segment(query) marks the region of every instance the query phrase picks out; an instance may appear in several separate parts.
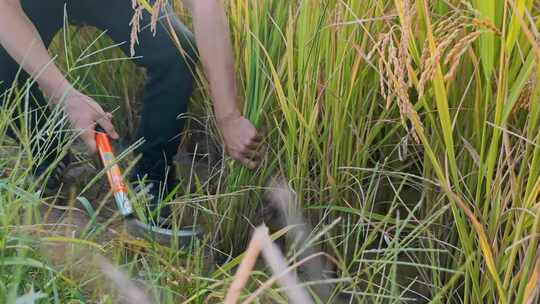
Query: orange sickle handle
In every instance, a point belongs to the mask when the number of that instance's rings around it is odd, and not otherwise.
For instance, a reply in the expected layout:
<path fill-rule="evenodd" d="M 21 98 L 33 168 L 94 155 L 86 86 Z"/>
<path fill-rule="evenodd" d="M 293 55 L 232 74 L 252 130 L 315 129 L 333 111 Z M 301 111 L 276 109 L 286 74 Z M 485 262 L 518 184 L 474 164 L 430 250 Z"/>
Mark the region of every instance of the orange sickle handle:
<path fill-rule="evenodd" d="M 113 192 L 117 205 L 122 215 L 126 216 L 133 213 L 132 207 L 130 202 L 127 198 L 127 187 L 123 180 L 122 174 L 120 168 L 117 164 L 108 136 L 102 128 L 96 127 L 95 139 L 98 152 L 103 165 L 107 170 L 106 174 L 111 188 Z"/>

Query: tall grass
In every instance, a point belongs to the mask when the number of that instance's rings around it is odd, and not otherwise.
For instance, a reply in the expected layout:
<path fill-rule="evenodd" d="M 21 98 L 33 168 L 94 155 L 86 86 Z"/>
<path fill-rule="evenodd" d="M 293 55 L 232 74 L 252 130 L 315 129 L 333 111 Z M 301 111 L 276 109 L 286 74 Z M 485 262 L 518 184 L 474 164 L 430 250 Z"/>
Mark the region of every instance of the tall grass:
<path fill-rule="evenodd" d="M 270 175 L 283 175 L 293 191 L 291 208 L 298 206 L 314 229 L 304 240 L 288 242 L 288 261 L 299 261 L 310 248 L 322 248 L 330 258 L 321 271 L 323 283 L 300 273 L 318 303 L 356 302 L 397 303 L 412 301 L 443 303 L 537 303 L 540 277 L 538 196 L 540 192 L 540 108 L 538 24 L 539 6 L 531 0 L 485 1 L 441 1 L 407 0 L 363 1 L 350 0 L 226 1 L 245 116 L 266 132 L 267 155 L 264 164 L 254 173 L 224 159 L 212 193 L 199 193 L 176 198 L 179 204 L 197 201 L 227 253 L 241 251 L 251 231 L 248 227 L 260 220 L 258 210 Z M 112 302 L 115 296 L 101 288 L 85 289 L 90 284 L 74 275 L 72 262 L 60 267 L 34 246 L 51 240 L 19 231 L 19 225 L 37 230 L 40 201 L 31 193 L 38 186 L 29 179 L 28 165 L 36 161 L 29 153 L 30 136 L 25 136 L 20 149 L 3 135 L 2 150 L 16 151 L 0 158 L 2 173 L 0 181 L 1 217 L 0 296 L 11 301 L 25 294 L 61 303 L 73 299 Z M 97 234 L 56 240 L 78 247 L 100 249 L 130 274 L 147 282 L 156 303 L 222 301 L 234 271 L 243 256 L 234 256 L 218 269 L 205 269 L 201 250 L 187 254 L 149 242 L 133 241 L 119 235 L 104 245 Z M 67 33 L 52 49 L 62 55 L 66 72 L 88 93 L 136 99 L 142 78 L 127 61 L 113 61 L 125 56 L 119 53 L 95 52 L 87 63 L 76 59 L 88 47 L 107 50 L 109 41 Z M 4 133 L 17 106 L 24 104 L 26 90 L 20 89 L 5 97 L 11 106 L 1 108 L 0 131 Z M 262 267 L 253 274 L 243 296 L 247 296 L 271 278 Z M 203 80 L 192 105 L 211 114 L 211 103 Z M 280 289 L 265 289 L 258 302 L 288 302 Z M 332 286 L 330 295 L 317 294 L 317 283 Z M 290 225 L 273 236 L 280 237 L 298 227 Z M 111 109 L 122 104 L 111 98 Z M 114 72 L 123 76 L 109 81 Z"/>
<path fill-rule="evenodd" d="M 269 11 L 268 19 L 275 27 L 269 30 L 280 33 L 284 49 L 283 57 L 276 59 L 268 54 L 261 66 L 267 66 L 275 100 L 270 123 L 277 133 L 273 147 L 279 147 L 273 157 L 282 160 L 284 170 L 304 207 L 317 206 L 322 202 L 358 210 L 363 207 L 351 187 L 353 180 L 344 167 L 371 167 L 382 160 L 383 169 L 417 174 L 435 183 L 435 188 L 424 185 L 423 191 L 428 199 L 422 213 L 429 218 L 438 202 L 446 202 L 452 211 L 440 223 L 450 227 L 433 235 L 460 248 L 449 253 L 452 258 L 445 260 L 449 269 L 463 269 L 463 286 L 452 286 L 457 292 L 462 288 L 464 302 L 512 302 L 533 301 L 536 277 L 536 202 L 538 190 L 537 154 L 538 108 L 533 101 L 536 96 L 537 28 L 532 1 L 445 3 L 434 4 L 424 1 L 367 2 L 347 1 L 293 1 L 278 7 L 288 15 L 284 28 L 272 20 L 284 13 Z M 401 145 L 417 151 L 410 162 L 402 162 L 387 146 Z M 342 212 L 315 212 L 316 218 L 338 216 Z M 404 128 L 397 129 L 394 120 L 399 117 Z M 445 285 L 447 278 L 443 276 L 435 279 Z M 275 44 L 264 45 L 270 51 Z M 247 60 L 260 57 L 255 54 Z"/>

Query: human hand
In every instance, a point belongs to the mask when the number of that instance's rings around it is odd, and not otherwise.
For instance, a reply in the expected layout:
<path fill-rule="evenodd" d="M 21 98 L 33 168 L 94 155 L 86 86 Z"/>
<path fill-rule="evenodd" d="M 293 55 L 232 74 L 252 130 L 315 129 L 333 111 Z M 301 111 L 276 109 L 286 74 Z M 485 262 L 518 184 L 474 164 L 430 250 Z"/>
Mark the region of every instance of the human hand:
<path fill-rule="evenodd" d="M 260 150 L 262 139 L 262 137 L 254 126 L 249 120 L 242 116 L 236 116 L 218 121 L 218 126 L 220 129 L 224 139 L 225 148 L 228 154 L 235 160 L 241 163 L 253 171 L 260 164 L 263 154 Z"/>
<path fill-rule="evenodd" d="M 111 121 L 113 115 L 105 112 L 100 105 L 91 98 L 78 91 L 74 90 L 67 95 L 64 100 L 64 109 L 73 128 L 78 132 L 80 132 L 80 137 L 86 145 L 90 153 L 92 154 L 96 153 L 95 130 L 96 124 L 102 127 L 112 139 L 118 139 L 119 137 Z"/>

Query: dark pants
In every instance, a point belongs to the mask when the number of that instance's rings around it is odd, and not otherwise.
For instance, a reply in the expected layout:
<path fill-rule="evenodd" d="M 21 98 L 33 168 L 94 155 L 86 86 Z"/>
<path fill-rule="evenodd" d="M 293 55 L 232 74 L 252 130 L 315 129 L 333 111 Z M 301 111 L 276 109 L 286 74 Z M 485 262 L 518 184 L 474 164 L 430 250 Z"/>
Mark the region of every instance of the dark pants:
<path fill-rule="evenodd" d="M 148 174 L 151 179 L 162 179 L 167 166 L 171 163 L 180 141 L 180 135 L 184 122 L 179 116 L 185 112 L 191 95 L 194 80 L 191 72 L 194 66 L 194 61 L 197 56 L 192 35 L 186 27 L 172 14 L 171 9 L 167 9 L 168 20 L 162 16 L 155 37 L 150 30 L 151 16 L 145 11 L 140 22 L 139 45 L 135 47 L 135 55 L 142 58 L 133 60 L 137 65 L 146 69 L 148 78 L 145 86 L 142 115 L 138 135 L 145 140 L 139 151 L 143 155 L 139 165 L 139 173 Z M 89 25 L 105 31 L 115 43 L 123 43 L 120 48 L 129 55 L 131 28 L 129 24 L 133 15 L 130 0 L 20 0 L 24 10 L 39 32 L 47 48 L 52 39 L 63 26 L 65 6 L 69 22 L 76 25 Z M 16 80 L 19 65 L 0 47 L 0 96 L 9 88 L 14 81 L 25 82 L 29 76 L 22 72 Z M 30 90 L 36 102 L 30 103 L 35 109 L 31 113 L 36 116 L 33 121 L 37 121 L 36 129 L 47 122 L 43 117 L 43 111 L 47 111 L 46 102 L 36 85 Z M 174 43 L 168 31 L 169 23 L 174 27 L 183 49 L 188 53 L 184 57 Z"/>

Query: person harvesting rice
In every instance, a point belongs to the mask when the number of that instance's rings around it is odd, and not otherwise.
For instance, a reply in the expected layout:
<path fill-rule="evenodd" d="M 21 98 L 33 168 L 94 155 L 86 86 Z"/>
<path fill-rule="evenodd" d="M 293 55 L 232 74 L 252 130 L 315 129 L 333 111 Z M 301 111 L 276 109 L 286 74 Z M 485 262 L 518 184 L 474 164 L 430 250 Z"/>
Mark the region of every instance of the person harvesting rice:
<path fill-rule="evenodd" d="M 64 13 L 70 22 L 76 25 L 90 25 L 104 31 L 127 53 L 134 52 L 136 65 L 146 69 L 148 77 L 145 88 L 141 121 L 138 134 L 145 141 L 137 151 L 141 156 L 132 176 L 134 182 L 144 180 L 151 207 L 155 209 L 160 203 L 160 198 L 174 187 L 169 168 L 180 141 L 179 135 L 185 122 L 177 118 L 186 112 L 188 101 L 192 93 L 194 79 L 191 71 L 196 60 L 200 58 L 205 69 L 210 86 L 217 124 L 223 135 L 225 147 L 232 158 L 253 169 L 258 165 L 260 156 L 256 149 L 262 139 L 253 124 L 241 114 L 236 102 L 237 94 L 232 49 L 224 10 L 217 0 L 184 0 L 193 17 L 194 36 L 174 15 L 169 5 L 164 5 L 155 29 L 151 30 L 152 16 L 141 11 L 133 18 L 132 0 L 0 0 L 0 96 L 6 94 L 14 82 L 22 83 L 30 78 L 35 79 L 37 83 L 30 88 L 30 108 L 28 112 L 34 131 L 45 125 L 51 107 L 61 105 L 73 129 L 79 132 L 90 153 L 96 153 L 95 127 L 99 125 L 114 139 L 120 138 L 111 121 L 112 115 L 105 112 L 95 100 L 79 91 L 64 77 L 47 52 L 47 48 L 55 35 L 63 27 Z M 34 167 L 34 175 L 39 178 L 51 169 L 55 171 L 47 185 L 58 186 L 63 170 L 69 162 L 69 157 L 65 157 L 55 168 L 50 168 L 59 156 L 54 143 L 47 153 L 47 159 Z M 170 224 L 165 220 L 171 216 L 171 208 L 165 207 L 153 213 L 153 222 L 156 226 L 169 228 Z M 188 60 L 180 53 L 168 30 L 171 24 Z M 133 39 L 132 20 L 139 23 L 138 44 L 124 43 Z M 40 140 L 36 140 L 34 150 L 41 149 Z M 16 138 L 17 131 L 10 129 L 10 135 Z M 62 138 L 53 139 L 59 144 Z M 19 67 L 23 69 L 22 73 L 18 73 Z"/>

